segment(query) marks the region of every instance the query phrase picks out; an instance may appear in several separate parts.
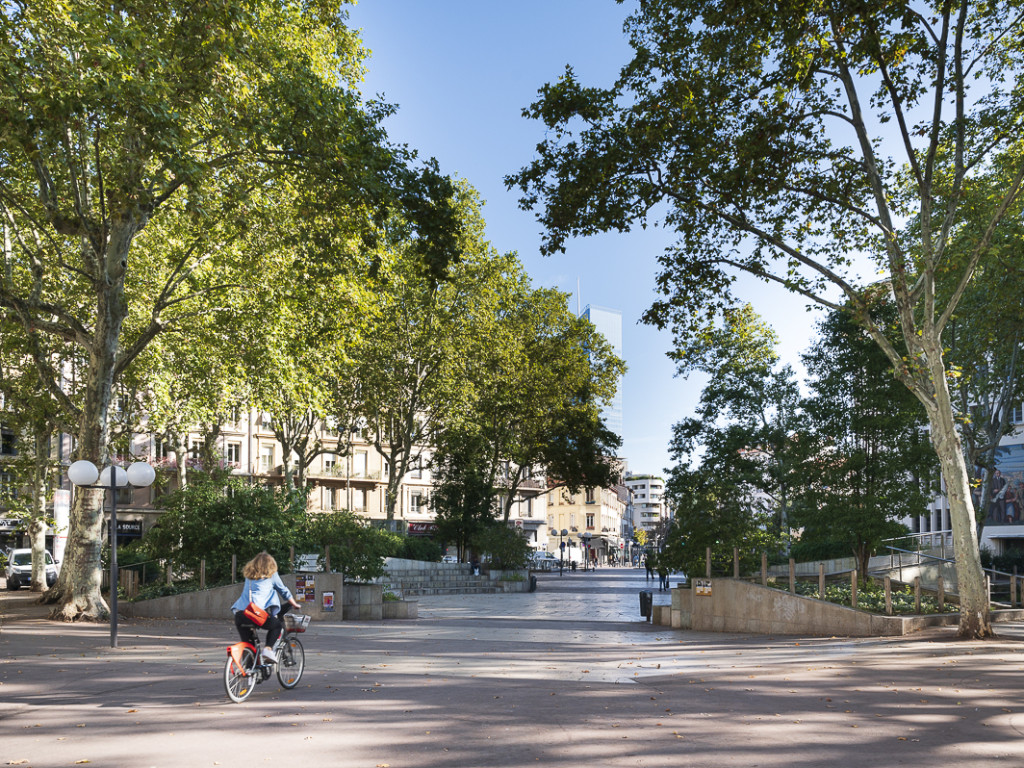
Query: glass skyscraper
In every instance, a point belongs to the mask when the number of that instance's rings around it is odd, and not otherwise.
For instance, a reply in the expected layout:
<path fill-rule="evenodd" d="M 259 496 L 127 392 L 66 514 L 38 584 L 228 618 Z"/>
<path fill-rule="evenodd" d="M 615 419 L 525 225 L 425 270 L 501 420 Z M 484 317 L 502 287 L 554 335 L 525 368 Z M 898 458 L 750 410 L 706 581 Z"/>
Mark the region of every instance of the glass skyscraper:
<path fill-rule="evenodd" d="M 582 316 L 589 320 L 606 340 L 617 357 L 623 360 L 622 349 L 622 316 L 620 311 L 589 305 L 582 311 Z M 607 427 L 617 435 L 623 437 L 623 421 L 621 379 L 617 383 L 616 392 L 611 402 L 603 408 L 602 415 Z"/>

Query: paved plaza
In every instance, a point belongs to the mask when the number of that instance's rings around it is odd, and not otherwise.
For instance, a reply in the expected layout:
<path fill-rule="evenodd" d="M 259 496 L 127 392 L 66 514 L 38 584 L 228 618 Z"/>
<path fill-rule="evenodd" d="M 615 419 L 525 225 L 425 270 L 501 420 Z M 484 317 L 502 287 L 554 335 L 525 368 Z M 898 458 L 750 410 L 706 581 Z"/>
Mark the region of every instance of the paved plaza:
<path fill-rule="evenodd" d="M 108 625 L 66 625 L 48 621 L 25 592 L 0 596 L 0 766 L 229 767 L 272 765 L 410 768 L 537 765 L 592 768 L 604 766 L 736 766 L 770 768 L 813 766 L 1024 766 L 1024 625 L 998 625 L 999 639 L 961 644 L 946 628 L 906 639 L 793 638 L 696 633 L 651 626 L 639 618 L 638 590 L 654 586 L 655 603 L 668 601 L 640 570 L 607 568 L 593 573 L 540 574 L 537 593 L 422 598 L 417 621 L 315 623 L 306 634 L 307 670 L 297 690 L 284 691 L 274 682 L 263 683 L 244 704 L 230 704 L 221 687 L 225 648 L 235 637 L 230 621 L 121 620 L 118 649 L 110 649 Z"/>

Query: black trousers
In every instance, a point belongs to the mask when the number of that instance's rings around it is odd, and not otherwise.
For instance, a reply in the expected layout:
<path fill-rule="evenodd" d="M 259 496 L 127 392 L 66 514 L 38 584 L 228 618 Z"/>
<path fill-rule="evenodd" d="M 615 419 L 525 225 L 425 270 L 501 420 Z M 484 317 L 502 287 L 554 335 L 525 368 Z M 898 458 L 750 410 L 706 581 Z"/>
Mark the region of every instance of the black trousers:
<path fill-rule="evenodd" d="M 277 641 L 283 632 L 283 615 L 286 609 L 282 606 L 276 609 L 268 609 L 268 617 L 262 628 L 267 630 L 267 646 L 272 647 Z M 255 634 L 257 627 L 244 615 L 244 611 L 237 611 L 234 615 L 235 624 L 241 640 L 255 645 L 257 638 Z"/>

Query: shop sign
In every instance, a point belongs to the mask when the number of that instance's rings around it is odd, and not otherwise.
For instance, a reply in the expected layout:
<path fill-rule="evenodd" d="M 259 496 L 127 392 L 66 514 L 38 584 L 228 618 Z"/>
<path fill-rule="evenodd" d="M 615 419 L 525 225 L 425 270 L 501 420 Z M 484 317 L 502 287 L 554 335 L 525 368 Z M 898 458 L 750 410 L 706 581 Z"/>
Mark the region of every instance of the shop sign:
<path fill-rule="evenodd" d="M 436 530 L 436 524 L 431 522 L 408 522 L 408 534 L 411 536 L 432 536 Z"/>

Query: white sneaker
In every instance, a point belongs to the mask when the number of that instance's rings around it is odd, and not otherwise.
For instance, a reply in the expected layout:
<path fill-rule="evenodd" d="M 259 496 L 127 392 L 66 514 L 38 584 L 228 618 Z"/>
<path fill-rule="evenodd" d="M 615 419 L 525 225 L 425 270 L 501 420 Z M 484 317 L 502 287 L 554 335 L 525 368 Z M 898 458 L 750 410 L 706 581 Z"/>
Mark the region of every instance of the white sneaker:
<path fill-rule="evenodd" d="M 262 650 L 262 657 L 266 660 L 270 662 L 275 663 L 278 661 L 276 653 L 272 649 L 268 647 L 264 647 Z"/>

